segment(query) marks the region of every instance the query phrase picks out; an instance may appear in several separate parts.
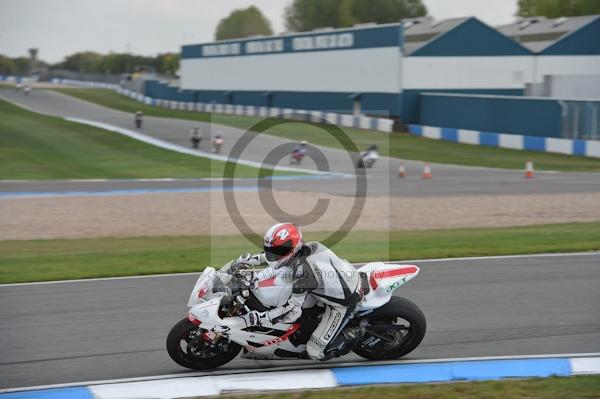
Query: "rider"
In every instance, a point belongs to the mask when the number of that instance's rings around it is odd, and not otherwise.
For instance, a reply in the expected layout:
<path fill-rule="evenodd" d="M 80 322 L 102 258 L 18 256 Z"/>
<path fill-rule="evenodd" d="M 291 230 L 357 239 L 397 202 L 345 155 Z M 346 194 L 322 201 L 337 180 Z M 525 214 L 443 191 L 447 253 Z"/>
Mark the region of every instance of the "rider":
<path fill-rule="evenodd" d="M 309 294 L 326 307 L 322 319 L 312 334 L 306 346 L 307 356 L 311 358 L 325 360 L 348 353 L 364 335 L 364 329 L 360 327 L 344 328 L 346 324 L 353 315 L 356 307 L 362 299 L 362 282 L 358 272 L 352 265 L 336 256 L 333 252 L 322 244 L 317 242 L 304 242 L 300 231 L 294 224 L 280 223 L 271 227 L 264 236 L 264 253 L 252 256 L 248 254 L 238 258 L 238 262 L 250 265 L 266 264 L 275 269 L 287 267 L 293 283 L 292 295 L 285 305 L 265 312 L 251 311 L 242 317 L 248 327 L 261 325 L 262 321 L 291 323 L 296 321 L 301 315 L 304 302 Z"/>
<path fill-rule="evenodd" d="M 223 145 L 224 141 L 223 135 L 219 132 L 217 132 L 214 136 L 212 141 L 213 143 L 213 152 L 215 153 L 219 153 L 220 151 L 221 146 Z"/>
<path fill-rule="evenodd" d="M 135 114 L 135 124 L 137 129 L 141 128 L 143 119 L 143 112 L 141 111 L 137 111 Z"/>
<path fill-rule="evenodd" d="M 202 138 L 201 132 L 199 126 L 195 126 L 191 131 L 190 138 L 193 148 L 198 148 L 201 142 Z"/>
<path fill-rule="evenodd" d="M 303 156 L 305 155 L 307 150 L 306 151 L 307 142 L 306 140 L 302 140 L 299 144 L 294 150 L 293 153 L 296 154 Z"/>

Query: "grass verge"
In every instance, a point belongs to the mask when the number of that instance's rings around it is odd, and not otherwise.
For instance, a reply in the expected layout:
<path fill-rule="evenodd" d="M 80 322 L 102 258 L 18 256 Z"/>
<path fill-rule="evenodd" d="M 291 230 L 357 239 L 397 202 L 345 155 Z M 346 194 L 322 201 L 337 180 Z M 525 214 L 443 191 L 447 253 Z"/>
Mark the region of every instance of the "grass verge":
<path fill-rule="evenodd" d="M 351 138 L 359 150 L 363 150 L 372 144 L 378 144 L 382 154 L 402 159 L 420 160 L 430 162 L 511 169 L 523 169 L 527 160 L 532 158 L 537 169 L 544 170 L 571 171 L 600 171 L 600 159 L 538 152 L 506 149 L 455 143 L 412 136 L 407 134 L 395 134 L 389 135 L 378 132 L 348 128 L 342 128 L 344 134 Z M 107 89 L 56 89 L 61 92 L 93 103 L 131 113 L 141 109 L 146 115 L 152 116 L 194 120 L 205 122 L 210 120 L 214 123 L 249 130 L 264 118 L 217 114 L 199 113 L 165 109 L 146 105 Z M 343 148 L 338 140 L 340 133 L 334 135 L 328 134 L 317 124 L 291 122 L 270 128 L 264 133 L 293 140 L 306 140 L 313 144 L 337 148 Z"/>
<path fill-rule="evenodd" d="M 7 283 L 167 273 L 200 271 L 207 265 L 220 265 L 241 253 L 257 250 L 241 236 L 186 236 L 182 237 L 148 237 L 54 240 L 0 241 L 0 283 Z M 517 254 L 551 252 L 568 252 L 592 250 L 600 250 L 600 222 L 592 223 L 538 225 L 521 227 L 438 230 L 414 232 L 352 232 L 332 248 L 341 256 L 355 262 L 378 260 L 392 260 Z M 326 233 L 307 233 L 305 239 L 310 240 L 322 240 Z"/>
<path fill-rule="evenodd" d="M 47 116 L 28 111 L 5 101 L 0 100 L 0 179 L 64 179 L 87 178 L 183 178 L 222 177 L 226 163 L 177 153 L 140 142 L 119 134 L 88 126 L 66 121 L 62 118 Z M 236 169 L 236 177 L 257 177 L 259 169 L 238 165 Z"/>
<path fill-rule="evenodd" d="M 407 384 L 390 386 L 375 386 L 356 388 L 325 389 L 300 392 L 296 391 L 268 394 L 268 393 L 237 396 L 228 396 L 232 399 L 256 399 L 260 398 L 271 399 L 336 399 L 342 396 L 347 399 L 387 398 L 400 399 L 428 399 L 432 398 L 441 399 L 527 399 L 531 398 L 544 399 L 553 399 L 572 398 L 585 399 L 600 398 L 600 376 L 576 376 L 574 377 L 557 377 L 534 379 L 470 382 L 465 382 L 441 384 L 429 384 L 411 385 Z"/>

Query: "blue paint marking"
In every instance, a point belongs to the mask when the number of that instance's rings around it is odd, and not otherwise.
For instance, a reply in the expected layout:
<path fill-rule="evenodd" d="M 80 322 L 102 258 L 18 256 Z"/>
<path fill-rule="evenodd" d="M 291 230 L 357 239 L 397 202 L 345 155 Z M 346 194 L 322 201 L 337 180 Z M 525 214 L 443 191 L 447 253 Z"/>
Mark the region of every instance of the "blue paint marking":
<path fill-rule="evenodd" d="M 565 376 L 571 375 L 571 369 L 569 359 L 556 358 L 552 359 L 529 359 L 474 361 L 438 363 L 407 364 L 383 366 L 373 366 L 331 369 L 338 385 L 357 385 L 391 383 L 404 383 L 437 382 L 460 380 L 492 380 L 504 378 L 515 378 L 534 377 Z"/>
<path fill-rule="evenodd" d="M 454 128 L 441 128 L 441 132 L 442 140 L 450 141 L 453 142 L 458 142 L 458 130 Z"/>
<path fill-rule="evenodd" d="M 546 142 L 545 138 L 541 137 L 525 136 L 523 136 L 524 140 L 523 141 L 524 149 L 527 150 L 540 151 L 544 152 L 546 149 Z"/>
<path fill-rule="evenodd" d="M 576 155 L 580 155 L 585 156 L 586 154 L 586 142 L 582 140 L 573 140 L 573 154 Z"/>
<path fill-rule="evenodd" d="M 70 387 L 68 388 L 63 388 L 28 391 L 5 393 L 0 394 L 0 399 L 94 399 L 94 397 L 87 387 Z"/>
<path fill-rule="evenodd" d="M 166 193 L 193 193 L 214 192 L 223 191 L 225 188 L 221 185 L 204 187 L 174 188 L 138 189 L 120 189 L 101 191 L 80 190 L 64 191 L 52 191 L 48 192 L 38 191 L 8 192 L 0 192 L 0 198 L 46 197 L 69 196 L 121 196 L 147 194 Z M 334 178 L 344 178 L 351 177 L 351 175 L 333 174 L 316 175 L 278 176 L 272 176 L 264 179 L 283 181 L 290 180 L 312 180 Z M 231 188 L 226 188 L 227 191 L 249 192 L 258 191 L 258 186 L 254 184 L 252 185 L 242 185 L 238 184 Z M 257 179 L 239 179 L 248 182 L 257 182 Z M 114 181 L 136 181 L 123 179 Z"/>
<path fill-rule="evenodd" d="M 27 197 L 46 197 L 69 196 L 122 196 L 146 194 L 169 193 L 198 193 L 218 191 L 224 191 L 223 187 L 219 186 L 217 187 L 187 188 L 165 189 L 128 189 L 118 190 L 96 191 L 69 191 L 47 192 L 4 192 L 0 193 L 0 198 Z M 226 190 L 229 191 L 239 191 L 244 192 L 255 191 L 259 190 L 257 186 L 239 186 Z"/>
<path fill-rule="evenodd" d="M 481 132 L 479 133 L 480 139 L 480 145 L 482 145 L 496 147 L 499 145 L 499 135 L 496 133 Z"/>
<path fill-rule="evenodd" d="M 420 125 L 416 125 L 410 124 L 409 127 L 409 132 L 414 135 L 418 136 L 422 136 L 422 126 Z"/>

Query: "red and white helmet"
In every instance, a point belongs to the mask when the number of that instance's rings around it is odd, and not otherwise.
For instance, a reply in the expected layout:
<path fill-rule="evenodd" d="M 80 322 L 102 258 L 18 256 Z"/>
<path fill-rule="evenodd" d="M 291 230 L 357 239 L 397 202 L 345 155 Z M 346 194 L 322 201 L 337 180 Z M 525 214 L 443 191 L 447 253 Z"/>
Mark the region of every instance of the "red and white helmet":
<path fill-rule="evenodd" d="M 264 236 L 264 250 L 267 263 L 274 268 L 278 268 L 286 264 L 300 249 L 303 244 L 302 234 L 298 228 L 293 224 L 289 223 L 280 223 L 271 227 Z"/>

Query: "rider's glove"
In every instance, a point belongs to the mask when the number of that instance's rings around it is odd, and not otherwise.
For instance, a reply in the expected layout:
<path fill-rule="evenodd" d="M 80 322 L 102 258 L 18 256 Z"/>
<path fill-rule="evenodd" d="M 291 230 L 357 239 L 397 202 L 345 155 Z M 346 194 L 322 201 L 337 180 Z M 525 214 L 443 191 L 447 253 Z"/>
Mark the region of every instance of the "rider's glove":
<path fill-rule="evenodd" d="M 265 317 L 266 316 L 262 313 L 257 311 L 250 311 L 250 312 L 244 315 L 240 316 L 245 322 L 247 327 L 260 326 L 261 324 L 261 319 Z"/>
<path fill-rule="evenodd" d="M 240 255 L 236 261 L 236 263 L 242 264 L 250 266 L 258 266 L 264 263 L 262 260 L 262 254 L 258 254 L 252 255 L 248 253 L 247 253 Z"/>

